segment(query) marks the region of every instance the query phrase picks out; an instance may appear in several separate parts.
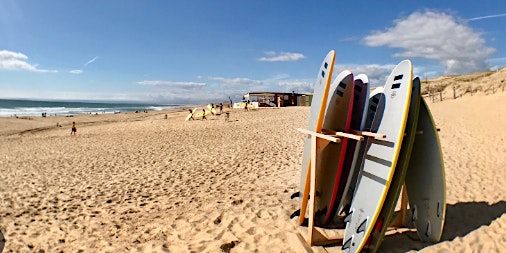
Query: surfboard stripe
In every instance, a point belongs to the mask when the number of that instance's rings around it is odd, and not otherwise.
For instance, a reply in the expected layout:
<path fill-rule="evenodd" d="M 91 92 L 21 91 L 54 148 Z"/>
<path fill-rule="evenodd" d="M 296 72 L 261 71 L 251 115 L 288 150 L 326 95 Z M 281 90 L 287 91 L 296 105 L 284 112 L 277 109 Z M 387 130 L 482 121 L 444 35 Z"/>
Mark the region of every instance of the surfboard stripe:
<path fill-rule="evenodd" d="M 381 184 L 387 185 L 385 184 L 387 184 L 387 180 L 385 179 L 370 173 L 366 171 L 364 171 L 363 174 L 364 177 L 367 177 Z"/>
<path fill-rule="evenodd" d="M 365 159 L 369 160 L 382 165 L 387 167 L 391 167 L 392 163 L 391 161 L 386 160 L 379 157 L 371 156 L 373 155 L 366 154 L 365 157 Z"/>

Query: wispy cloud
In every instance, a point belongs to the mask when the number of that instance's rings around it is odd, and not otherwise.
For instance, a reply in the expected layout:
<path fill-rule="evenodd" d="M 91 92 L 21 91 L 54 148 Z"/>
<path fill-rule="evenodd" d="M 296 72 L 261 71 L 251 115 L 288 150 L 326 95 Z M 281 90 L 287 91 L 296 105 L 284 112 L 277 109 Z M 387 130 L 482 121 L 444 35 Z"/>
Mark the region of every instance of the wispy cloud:
<path fill-rule="evenodd" d="M 506 17 L 506 13 L 502 14 L 491 15 L 478 17 L 468 19 L 468 21 L 473 21 L 485 19 L 496 18 L 502 17 Z"/>
<path fill-rule="evenodd" d="M 217 77 L 213 77 L 211 76 L 206 78 L 210 79 L 208 80 L 216 81 L 221 84 L 237 86 L 242 85 L 258 85 L 263 84 L 263 81 L 246 78 L 233 78 Z"/>
<path fill-rule="evenodd" d="M 69 73 L 74 74 L 82 74 L 83 72 L 83 70 L 70 70 Z"/>
<path fill-rule="evenodd" d="M 348 36 L 350 37 L 346 37 L 338 40 L 338 42 L 347 42 L 356 41 L 360 39 L 359 37 L 355 36 Z"/>
<path fill-rule="evenodd" d="M 188 89 L 198 88 L 202 87 L 206 85 L 205 83 L 191 82 L 177 82 L 173 81 L 153 80 L 143 80 L 145 81 L 140 81 L 136 83 L 143 86 L 157 86 L 172 87 Z"/>
<path fill-rule="evenodd" d="M 476 32 L 464 22 L 459 21 L 460 19 L 449 14 L 430 11 L 424 12 L 416 12 L 405 18 L 394 21 L 394 26 L 388 28 L 384 31 L 376 31 L 365 37 L 363 40 L 366 45 L 374 47 L 383 46 L 394 48 L 399 48 L 401 51 L 393 55 L 394 57 L 407 58 L 415 58 L 435 60 L 444 68 L 446 74 L 460 74 L 481 71 L 489 69 L 489 65 L 486 60 L 495 52 L 495 48 L 487 47 L 480 33 Z"/>
<path fill-rule="evenodd" d="M 28 58 L 25 54 L 19 52 L 15 52 L 4 50 L 0 50 L 0 69 L 15 70 L 29 71 L 33 72 L 48 73 L 54 73 L 59 72 L 56 70 L 41 69 L 35 64 L 31 64 L 27 62 Z"/>
<path fill-rule="evenodd" d="M 262 57 L 257 60 L 262 61 L 275 62 L 282 61 L 297 61 L 306 57 L 304 55 L 300 53 L 282 52 L 269 51 L 264 53 L 268 56 Z"/>
<path fill-rule="evenodd" d="M 99 57 L 97 56 L 92 59 L 86 62 L 84 65 L 86 67 L 90 64 L 96 61 Z"/>

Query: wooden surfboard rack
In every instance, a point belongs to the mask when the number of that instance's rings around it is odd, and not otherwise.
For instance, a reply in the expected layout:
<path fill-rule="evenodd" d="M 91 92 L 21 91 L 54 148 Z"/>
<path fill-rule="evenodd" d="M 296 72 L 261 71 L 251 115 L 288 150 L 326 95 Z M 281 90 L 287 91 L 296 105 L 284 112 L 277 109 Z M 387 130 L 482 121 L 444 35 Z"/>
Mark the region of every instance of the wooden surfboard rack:
<path fill-rule="evenodd" d="M 377 139 L 382 139 L 387 138 L 385 134 L 374 133 L 370 132 L 353 130 L 349 133 L 340 132 L 329 130 L 324 130 L 320 133 L 300 128 L 297 128 L 298 131 L 311 136 L 310 168 L 308 172 L 310 179 L 310 189 L 308 205 L 309 212 L 308 219 L 307 234 L 303 226 L 299 226 L 299 232 L 304 239 L 302 243 L 307 243 L 310 249 L 313 246 L 342 246 L 344 235 L 344 228 L 333 229 L 321 228 L 316 228 L 314 224 L 315 220 L 316 176 L 316 167 L 317 157 L 321 152 L 330 142 L 339 143 L 341 142 L 341 138 L 348 138 L 363 142 L 365 136 Z M 407 194 L 404 185 L 401 194 L 401 209 L 399 213 L 390 224 L 389 227 L 394 229 L 399 228 L 406 227 L 406 216 L 408 200 Z M 305 214 L 305 210 L 301 210 L 300 215 Z"/>

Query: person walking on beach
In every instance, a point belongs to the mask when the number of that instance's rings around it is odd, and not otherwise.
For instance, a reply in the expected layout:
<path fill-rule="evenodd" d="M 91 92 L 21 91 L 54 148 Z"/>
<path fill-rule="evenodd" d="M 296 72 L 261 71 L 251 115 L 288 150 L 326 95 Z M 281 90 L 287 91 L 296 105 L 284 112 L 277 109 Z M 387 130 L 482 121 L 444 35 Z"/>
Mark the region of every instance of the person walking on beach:
<path fill-rule="evenodd" d="M 207 120 L 206 115 L 205 109 L 203 109 L 202 120 Z"/>
<path fill-rule="evenodd" d="M 74 123 L 73 121 L 71 131 L 71 135 L 76 135 L 76 131 L 77 132 L 75 121 Z"/>
<path fill-rule="evenodd" d="M 191 115 L 189 120 L 195 120 L 193 116 L 193 110 L 191 109 L 189 109 L 189 114 Z"/>

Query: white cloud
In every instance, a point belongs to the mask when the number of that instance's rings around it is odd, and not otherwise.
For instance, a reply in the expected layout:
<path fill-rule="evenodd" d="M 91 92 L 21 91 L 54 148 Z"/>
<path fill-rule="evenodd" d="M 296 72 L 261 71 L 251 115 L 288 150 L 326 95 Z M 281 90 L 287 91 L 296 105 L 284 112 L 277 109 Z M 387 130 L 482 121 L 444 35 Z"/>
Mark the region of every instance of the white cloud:
<path fill-rule="evenodd" d="M 294 91 L 298 93 L 310 92 L 314 92 L 313 91 L 314 82 L 312 82 L 305 80 L 287 80 L 285 81 L 281 81 L 277 83 L 277 84 L 283 88 L 279 91 L 291 92 Z"/>
<path fill-rule="evenodd" d="M 485 46 L 485 40 L 464 22 L 449 14 L 430 11 L 424 12 L 416 12 L 403 19 L 394 20 L 395 25 L 386 29 L 385 31 L 376 31 L 362 39 L 366 45 L 375 47 L 384 46 L 401 49 L 401 51 L 394 54 L 395 57 L 406 58 L 418 58 L 436 60 L 440 65 L 444 67 L 446 74 L 460 74 L 486 70 L 489 68 L 487 58 L 495 52 L 494 48 Z"/>
<path fill-rule="evenodd" d="M 21 53 L 4 50 L 0 50 L 0 69 L 15 70 L 19 70 L 35 72 L 48 73 L 55 73 L 58 71 L 56 70 L 39 69 L 36 64 L 31 64 L 27 62 L 28 58 L 25 54 Z"/>
<path fill-rule="evenodd" d="M 178 88 L 189 89 L 200 88 L 206 85 L 205 83 L 189 82 L 178 82 L 172 81 L 152 80 L 143 80 L 145 81 L 141 81 L 137 82 L 137 84 L 145 86 L 157 86 L 174 87 Z"/>
<path fill-rule="evenodd" d="M 368 64 L 364 65 L 350 64 L 336 64 L 334 67 L 334 72 L 333 77 L 337 76 L 341 71 L 346 70 L 350 70 L 354 75 L 363 74 L 367 74 L 371 87 L 378 86 L 382 86 L 385 84 L 386 80 L 393 70 L 396 65 L 392 64 L 381 65 L 377 64 Z"/>
<path fill-rule="evenodd" d="M 74 74 L 82 74 L 83 72 L 83 70 L 70 70 L 69 73 Z"/>
<path fill-rule="evenodd" d="M 271 62 L 284 61 L 297 61 L 306 57 L 303 54 L 299 53 L 283 52 L 279 52 L 269 51 L 264 53 L 268 56 L 259 58 L 259 61 L 267 61 Z"/>

